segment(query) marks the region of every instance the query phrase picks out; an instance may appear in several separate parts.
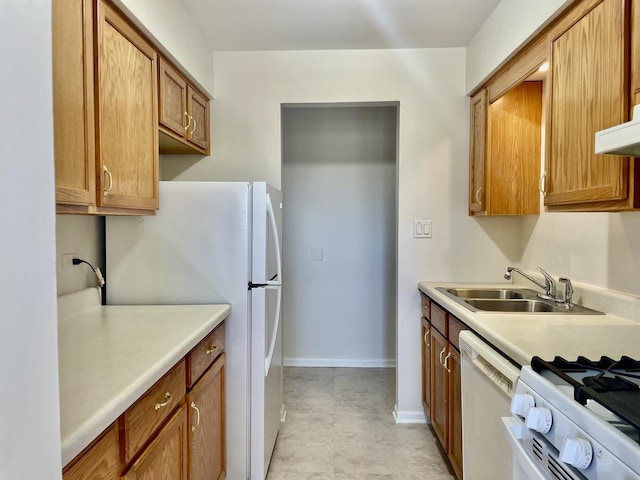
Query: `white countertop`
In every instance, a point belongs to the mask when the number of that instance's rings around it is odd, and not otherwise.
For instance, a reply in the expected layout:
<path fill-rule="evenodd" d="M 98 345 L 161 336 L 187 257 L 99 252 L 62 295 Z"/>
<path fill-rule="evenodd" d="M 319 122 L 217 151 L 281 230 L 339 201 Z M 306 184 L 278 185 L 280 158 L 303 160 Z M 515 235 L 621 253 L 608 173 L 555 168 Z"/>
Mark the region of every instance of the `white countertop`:
<path fill-rule="evenodd" d="M 66 465 L 106 428 L 110 425 L 150 387 L 230 314 L 230 305 L 87 306 L 80 313 L 70 313 L 68 305 L 59 306 L 58 333 L 61 424 L 62 464 Z"/>
<path fill-rule="evenodd" d="M 539 314 L 480 312 L 473 312 L 436 289 L 436 287 L 472 287 L 522 288 L 521 286 L 508 284 L 468 284 L 437 282 L 419 282 L 419 289 L 512 359 L 521 365 L 529 364 L 532 356 L 539 356 L 546 360 L 552 360 L 554 356 L 559 355 L 569 359 L 575 359 L 579 354 L 597 360 L 604 354 L 614 358 L 627 355 L 637 359 L 640 355 L 640 323 L 610 314 L 600 315 Z M 584 306 L 605 310 L 588 304 Z"/>

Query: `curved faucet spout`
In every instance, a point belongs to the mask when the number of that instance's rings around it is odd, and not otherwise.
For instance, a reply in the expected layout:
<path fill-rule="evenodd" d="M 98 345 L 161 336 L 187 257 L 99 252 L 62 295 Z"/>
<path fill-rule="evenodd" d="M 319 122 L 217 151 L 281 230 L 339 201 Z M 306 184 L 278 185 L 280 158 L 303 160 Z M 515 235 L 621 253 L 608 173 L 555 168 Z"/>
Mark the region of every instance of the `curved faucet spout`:
<path fill-rule="evenodd" d="M 511 280 L 512 278 L 512 272 L 518 273 L 525 278 L 544 290 L 546 293 L 538 295 L 542 298 L 549 299 L 555 299 L 556 288 L 556 284 L 553 278 L 545 271 L 539 267 L 537 268 L 542 274 L 545 278 L 545 283 L 543 284 L 539 282 L 535 279 L 526 273 L 519 269 L 515 267 L 508 267 L 504 275 L 504 279 Z"/>

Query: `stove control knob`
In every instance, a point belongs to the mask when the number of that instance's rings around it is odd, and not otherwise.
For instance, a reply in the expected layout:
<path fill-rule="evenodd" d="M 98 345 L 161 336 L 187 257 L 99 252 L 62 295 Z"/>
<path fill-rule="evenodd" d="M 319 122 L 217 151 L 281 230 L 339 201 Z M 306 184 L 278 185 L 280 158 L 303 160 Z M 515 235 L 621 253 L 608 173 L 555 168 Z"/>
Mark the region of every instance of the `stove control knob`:
<path fill-rule="evenodd" d="M 593 456 L 593 451 L 592 446 L 588 440 L 577 438 L 571 438 L 567 437 L 564 440 L 559 456 L 560 460 L 582 470 L 586 469 L 591 463 Z"/>
<path fill-rule="evenodd" d="M 527 417 L 530 409 L 535 406 L 535 401 L 533 396 L 529 394 L 514 394 L 511 401 L 510 408 L 511 413 L 519 415 L 523 417 Z"/>
<path fill-rule="evenodd" d="M 525 425 L 529 428 L 541 433 L 545 434 L 551 429 L 552 423 L 552 416 L 551 412 L 548 408 L 544 407 L 532 407 L 529 412 L 526 418 Z"/>

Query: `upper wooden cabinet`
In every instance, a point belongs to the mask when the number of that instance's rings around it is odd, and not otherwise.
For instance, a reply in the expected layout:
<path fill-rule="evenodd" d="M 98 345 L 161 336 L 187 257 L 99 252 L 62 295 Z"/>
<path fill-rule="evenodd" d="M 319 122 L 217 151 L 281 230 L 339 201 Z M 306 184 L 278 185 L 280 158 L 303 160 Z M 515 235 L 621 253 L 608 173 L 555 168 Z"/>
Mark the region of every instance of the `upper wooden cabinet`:
<path fill-rule="evenodd" d="M 54 144 L 56 191 L 56 204 L 87 206 L 95 205 L 95 162 L 94 100 L 93 49 L 94 42 L 93 17 L 93 0 L 54 0 L 52 4 L 53 83 Z"/>
<path fill-rule="evenodd" d="M 99 180 L 98 205 L 103 206 L 148 209 L 158 209 L 158 161 L 157 98 L 157 54 L 154 48 L 115 10 L 103 0 L 100 4 L 98 27 L 97 110 L 97 144 Z"/>
<path fill-rule="evenodd" d="M 475 95 L 471 97 L 470 108 L 471 113 L 470 118 L 470 158 L 469 181 L 469 215 L 486 214 L 486 210 L 484 198 L 486 193 L 485 186 L 485 164 L 487 143 L 486 139 L 487 133 L 487 98 L 486 89 L 482 89 Z"/>
<path fill-rule="evenodd" d="M 210 150 L 209 131 L 209 98 L 202 94 L 175 68 L 164 58 L 160 57 L 158 74 L 160 87 L 159 92 L 160 153 L 199 153 L 208 155 Z"/>
<path fill-rule="evenodd" d="M 105 1 L 85 0 L 54 0 L 52 5 L 53 41 L 54 133 L 57 213 L 124 214 L 152 214 L 158 207 L 157 58 L 156 50 L 121 14 Z"/>
<path fill-rule="evenodd" d="M 543 90 L 541 81 L 527 81 L 515 86 L 489 104 L 487 100 L 487 93 L 485 88 L 471 98 L 470 166 L 469 215 L 522 215 L 539 213 L 538 177 L 540 172 L 542 105 Z"/>
<path fill-rule="evenodd" d="M 594 132 L 626 121 L 628 115 L 629 95 L 628 86 L 629 2 L 625 0 L 583 1 L 550 31 L 551 73 L 547 130 L 547 160 L 545 186 L 545 205 L 554 210 L 617 210 L 633 207 L 629 182 L 629 160 L 623 157 L 596 155 L 594 151 Z"/>

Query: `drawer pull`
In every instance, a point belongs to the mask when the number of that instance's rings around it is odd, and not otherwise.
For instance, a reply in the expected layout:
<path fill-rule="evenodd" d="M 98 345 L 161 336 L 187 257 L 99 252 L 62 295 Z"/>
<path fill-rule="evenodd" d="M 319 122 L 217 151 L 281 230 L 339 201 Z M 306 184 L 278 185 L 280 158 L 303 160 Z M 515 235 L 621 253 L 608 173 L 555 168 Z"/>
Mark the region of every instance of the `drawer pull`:
<path fill-rule="evenodd" d="M 206 350 L 205 354 L 208 355 L 209 355 L 217 350 L 218 347 L 215 345 L 211 345 L 208 350 Z"/>
<path fill-rule="evenodd" d="M 439 360 L 441 365 L 445 366 L 443 359 L 443 355 L 445 354 L 446 348 L 447 347 L 443 348 L 439 355 Z"/>
<path fill-rule="evenodd" d="M 108 169 L 106 165 L 104 165 L 103 168 L 103 172 L 107 175 L 109 182 L 109 186 L 103 192 L 103 196 L 106 197 L 108 196 L 113 186 L 113 177 L 111 173 Z"/>
<path fill-rule="evenodd" d="M 198 408 L 195 403 L 195 402 L 192 401 L 190 405 L 190 407 L 196 411 L 197 415 L 197 420 L 196 425 L 192 426 L 190 430 L 195 431 L 198 426 L 199 426 L 200 422 L 200 412 Z"/>
<path fill-rule="evenodd" d="M 191 119 L 192 117 L 188 115 L 188 114 L 185 110 L 184 115 L 188 121 L 187 125 L 183 128 L 185 128 L 185 133 L 187 132 L 191 124 Z"/>
<path fill-rule="evenodd" d="M 429 343 L 428 338 L 430 331 L 428 330 L 426 330 L 424 336 L 424 342 L 426 346 L 426 348 L 430 348 L 430 347 Z"/>
<path fill-rule="evenodd" d="M 166 406 L 172 401 L 172 394 L 171 396 L 170 392 L 166 392 L 164 397 L 165 399 L 165 401 L 164 402 L 156 403 L 155 408 L 156 412 L 157 411 Z"/>

